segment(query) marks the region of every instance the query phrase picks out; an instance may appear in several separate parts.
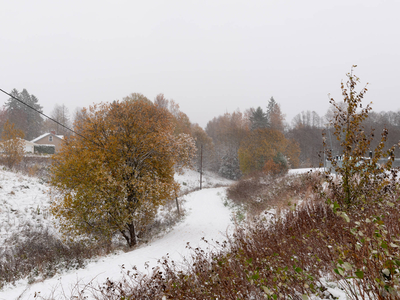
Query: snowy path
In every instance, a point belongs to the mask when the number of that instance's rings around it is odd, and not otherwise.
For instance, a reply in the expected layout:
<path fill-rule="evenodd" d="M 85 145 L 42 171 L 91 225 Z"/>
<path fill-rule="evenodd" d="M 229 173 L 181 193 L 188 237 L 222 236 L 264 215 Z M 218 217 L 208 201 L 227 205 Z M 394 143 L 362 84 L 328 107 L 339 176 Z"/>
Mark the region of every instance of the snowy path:
<path fill-rule="evenodd" d="M 145 271 L 144 263 L 149 262 L 150 267 L 157 265 L 157 259 L 160 259 L 168 253 L 171 259 L 179 261 L 189 253 L 186 247 L 188 241 L 194 247 L 206 245 L 200 240 L 204 236 L 208 241 L 215 240 L 224 240 L 226 231 L 231 224 L 231 213 L 228 208 L 224 206 L 222 198 L 225 196 L 225 188 L 214 188 L 195 192 L 187 196 L 185 206 L 187 213 L 185 220 L 179 224 L 170 232 L 161 238 L 129 253 L 125 253 L 118 255 L 105 257 L 96 262 L 89 263 L 87 267 L 83 269 L 61 274 L 43 282 L 27 285 L 25 281 L 20 281 L 14 289 L 7 288 L 0 292 L 0 300 L 21 299 L 34 299 L 35 292 L 40 292 L 40 296 L 46 296 L 53 292 L 54 299 L 62 298 L 63 293 L 68 295 L 73 286 L 79 281 L 82 285 L 92 280 L 99 283 L 105 282 L 107 278 L 119 279 L 121 276 L 121 266 L 124 265 L 126 270 L 136 265 L 138 270 Z M 21 298 L 17 298 L 22 294 Z"/>

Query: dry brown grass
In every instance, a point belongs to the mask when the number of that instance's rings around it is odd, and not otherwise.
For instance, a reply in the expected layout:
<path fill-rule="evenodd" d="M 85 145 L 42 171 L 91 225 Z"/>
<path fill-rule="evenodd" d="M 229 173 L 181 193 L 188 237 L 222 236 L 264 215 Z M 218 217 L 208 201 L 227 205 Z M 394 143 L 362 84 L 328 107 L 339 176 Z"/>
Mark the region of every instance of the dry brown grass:
<path fill-rule="evenodd" d="M 362 210 L 355 208 L 346 211 L 346 218 L 319 197 L 320 193 L 313 193 L 312 187 L 324 181 L 321 174 L 310 174 L 303 176 L 289 177 L 287 182 L 281 179 L 275 181 L 260 177 L 239 182 L 230 191 L 237 191 L 234 202 L 243 203 L 253 211 L 251 219 L 238 226 L 234 234 L 225 242 L 211 245 L 215 251 L 211 252 L 198 248 L 192 249 L 192 256 L 187 258 L 183 263 L 176 263 L 167 257 L 159 261 L 158 267 L 149 269 L 147 274 L 137 272 L 135 269 L 127 271 L 125 278 L 119 282 L 108 281 L 101 286 L 87 285 L 84 289 L 96 299 L 264 299 L 302 299 L 303 295 L 318 295 L 325 299 L 333 297 L 324 285 L 327 278 L 333 281 L 340 280 L 350 299 L 399 299 L 399 294 L 390 291 L 397 288 L 398 273 L 400 264 L 400 222 L 399 192 L 394 189 L 382 199 L 381 195 Z M 269 218 L 264 214 L 256 215 L 257 211 L 277 205 L 280 200 L 286 213 Z M 296 208 L 288 206 L 287 202 L 296 199 L 304 199 Z M 253 205 L 254 195 L 264 195 L 262 202 Z M 343 269 L 343 275 L 335 273 L 345 263 L 353 269 Z M 81 292 L 73 294 L 78 299 L 84 299 L 85 295 Z M 266 193 L 263 184 L 267 184 L 274 192 Z M 363 278 L 357 278 L 354 273 L 363 270 Z M 390 276 L 383 276 L 385 268 L 390 270 Z M 366 221 L 372 216 L 380 216 L 373 220 Z M 253 198 L 245 201 L 247 197 Z"/>
<path fill-rule="evenodd" d="M 132 270 L 121 283 L 109 281 L 102 286 L 91 290 L 97 299 L 261 299 L 277 297 L 281 299 L 302 299 L 302 295 L 319 295 L 325 298 L 330 297 L 321 278 L 345 279 L 334 272 L 340 262 L 344 261 L 353 266 L 354 270 L 364 270 L 364 279 L 345 281 L 350 286 L 344 286 L 352 299 L 399 299 L 384 291 L 384 287 L 377 283 L 377 279 L 382 278 L 382 271 L 386 266 L 388 257 L 399 257 L 399 248 L 389 246 L 386 254 L 380 248 L 382 240 L 376 238 L 378 222 L 364 222 L 367 215 L 383 215 L 380 226 L 384 226 L 384 236 L 386 244 L 397 243 L 395 238 L 400 236 L 400 209 L 397 201 L 399 193 L 390 195 L 390 201 L 396 201 L 396 205 L 370 205 L 364 211 L 356 210 L 348 211 L 349 221 L 337 213 L 315 194 L 293 210 L 287 210 L 284 217 L 276 217 L 270 220 L 262 215 L 254 217 L 252 221 L 238 227 L 234 235 L 225 243 L 214 245 L 218 251 L 208 252 L 198 248 L 192 250 L 192 257 L 187 259 L 185 263 L 179 265 L 167 258 L 159 261 L 159 267 L 149 270 L 149 274 L 145 275 Z M 360 237 L 353 232 L 356 226 L 368 241 L 359 248 Z M 277 195 L 293 195 L 295 191 L 308 191 L 308 188 L 296 190 L 291 183 L 288 193 L 281 192 Z M 394 274 L 392 278 L 381 279 L 388 286 L 395 286 Z M 375 249 L 379 255 L 373 256 Z M 314 181 L 321 178 L 313 177 Z"/>
<path fill-rule="evenodd" d="M 321 275 L 332 271 L 332 261 L 336 258 L 335 247 L 329 249 L 327 245 L 334 245 L 338 241 L 350 243 L 350 236 L 334 227 L 347 224 L 342 218 L 337 216 L 331 210 L 321 203 L 308 203 L 297 210 L 289 212 L 284 219 L 276 219 L 271 224 L 260 218 L 237 229 L 236 233 L 228 242 L 216 245 L 219 251 L 211 253 L 198 248 L 193 249 L 193 255 L 183 266 L 167 259 L 161 260 L 159 268 L 150 270 L 150 276 L 134 272 L 127 276 L 123 282 L 115 282 L 109 281 L 95 292 L 97 299 L 122 299 L 122 297 L 129 299 L 194 299 L 265 299 L 266 293 L 266 288 L 278 295 L 292 296 L 292 299 L 301 299 L 301 294 L 322 293 L 324 289 L 319 281 Z"/>
<path fill-rule="evenodd" d="M 13 170 L 29 176 L 41 178 L 44 180 L 47 180 L 49 173 L 49 168 L 51 164 L 51 156 L 39 155 L 28 155 L 23 157 L 21 162 L 13 166 Z M 0 156 L 0 165 L 3 165 L 6 169 L 6 163 L 3 156 Z"/>
<path fill-rule="evenodd" d="M 93 257 L 108 254 L 112 249 L 111 244 L 103 242 L 99 243 L 68 242 L 62 241 L 49 232 L 47 228 L 33 228 L 29 226 L 25 226 L 10 239 L 0 250 L 0 289 L 4 284 L 14 283 L 18 280 L 27 277 L 30 283 L 38 280 L 42 280 L 54 276 L 57 271 L 61 270 L 76 269 L 84 267 L 88 259 Z"/>
<path fill-rule="evenodd" d="M 254 173 L 250 176 L 240 180 L 228 188 L 227 192 L 227 196 L 237 204 L 241 204 L 245 205 L 247 211 L 252 215 L 258 215 L 263 211 L 267 209 L 274 208 L 279 210 L 283 210 L 295 205 L 300 201 L 310 198 L 312 194 L 312 188 L 315 178 L 315 176 L 311 174 L 295 175 L 289 175 L 278 177 L 274 177 L 261 172 Z"/>

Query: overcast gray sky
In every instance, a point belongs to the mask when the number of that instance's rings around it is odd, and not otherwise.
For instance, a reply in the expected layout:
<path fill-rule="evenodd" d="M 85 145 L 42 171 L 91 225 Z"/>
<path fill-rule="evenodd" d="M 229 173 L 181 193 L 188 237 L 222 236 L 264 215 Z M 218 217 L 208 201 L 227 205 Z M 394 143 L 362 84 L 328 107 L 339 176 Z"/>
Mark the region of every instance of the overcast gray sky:
<path fill-rule="evenodd" d="M 264 108 L 272 95 L 280 105 L 288 123 L 301 110 L 315 110 L 322 116 L 328 108 L 328 92 L 340 101 L 340 83 L 353 64 L 358 64 L 355 74 L 359 76 L 363 86 L 367 81 L 371 84 L 365 100 L 374 101 L 373 110 L 400 110 L 399 94 L 400 46 L 400 1 L 384 0 L 287 1 L 283 0 L 245 1 L 224 0 L 182 1 L 127 1 L 79 0 L 62 1 L 46 0 L 24 1 L 3 1 L 0 13 L 0 87 L 6 91 L 26 89 L 37 97 L 47 114 L 58 104 L 66 104 L 72 113 L 75 107 L 85 107 L 95 103 L 120 99 L 133 92 L 141 93 L 152 100 L 161 92 L 169 99 L 174 99 L 193 122 L 205 127 L 209 120 L 226 112 L 260 106 Z M 8 97 L 1 94 L 0 104 L 4 104 Z"/>

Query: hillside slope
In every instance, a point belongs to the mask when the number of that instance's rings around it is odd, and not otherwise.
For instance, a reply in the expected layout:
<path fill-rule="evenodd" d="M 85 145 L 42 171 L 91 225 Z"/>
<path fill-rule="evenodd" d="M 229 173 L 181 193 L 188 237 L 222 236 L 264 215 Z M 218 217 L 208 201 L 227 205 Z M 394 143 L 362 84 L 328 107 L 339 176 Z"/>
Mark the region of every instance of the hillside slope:
<path fill-rule="evenodd" d="M 208 240 L 223 240 L 227 231 L 231 224 L 231 212 L 223 203 L 225 195 L 225 188 L 212 188 L 194 192 L 184 197 L 186 201 L 184 205 L 186 212 L 185 219 L 163 237 L 129 252 L 100 258 L 89 263 L 85 269 L 63 272 L 50 279 L 29 285 L 26 280 L 19 280 L 15 286 L 7 286 L 0 293 L 0 299 L 34 299 L 35 293 L 40 293 L 41 297 L 51 295 L 56 299 L 69 298 L 72 289 L 77 288 L 76 284 L 79 282 L 79 289 L 90 282 L 95 285 L 105 282 L 107 278 L 117 280 L 121 278 L 122 266 L 128 271 L 134 265 L 141 271 L 146 271 L 145 264 L 151 267 L 156 265 L 158 260 L 168 254 L 174 261 L 181 261 L 190 254 L 186 246 L 188 242 L 193 247 L 201 246 L 206 247 L 205 243 L 201 241 L 203 237 Z M 10 235 L 18 224 L 29 222 L 34 223 L 38 218 L 47 222 L 51 219 L 46 210 L 49 204 L 45 185 L 41 184 L 38 180 L 7 172 L 0 174 L 0 179 L 3 175 L 4 192 L 1 196 L 6 209 L 2 209 L 0 220 L 7 225 Z M 177 178 L 188 189 L 197 182 L 198 173 L 189 171 Z M 228 183 L 224 180 L 210 177 L 206 178 L 207 185 Z M 19 217 L 7 221 L 7 217 L 12 217 L 14 213 Z M 9 195 L 11 189 L 15 193 Z M 16 226 L 10 227 L 12 222 Z M 30 186 L 25 189 L 21 186 Z M 39 215 L 36 211 L 39 206 Z M 2 233 L 6 230 L 2 228 Z"/>

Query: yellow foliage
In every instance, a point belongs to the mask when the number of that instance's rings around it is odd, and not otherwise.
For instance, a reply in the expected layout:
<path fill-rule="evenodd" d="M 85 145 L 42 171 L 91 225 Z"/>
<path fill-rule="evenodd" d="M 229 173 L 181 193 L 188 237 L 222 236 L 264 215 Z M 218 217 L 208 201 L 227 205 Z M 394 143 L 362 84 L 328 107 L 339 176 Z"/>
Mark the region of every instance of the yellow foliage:
<path fill-rule="evenodd" d="M 180 110 L 179 104 L 177 103 L 172 99 L 169 100 L 165 98 L 163 94 L 160 94 L 155 97 L 154 103 L 157 107 L 168 109 L 168 110 L 172 115 L 174 117 L 173 121 L 175 125 L 174 135 L 178 135 L 182 133 L 186 134 L 190 134 L 191 132 L 191 123 L 188 116 Z"/>
<path fill-rule="evenodd" d="M 4 125 L 1 137 L 1 141 L 0 146 L 6 165 L 10 168 L 17 164 L 22 160 L 24 153 L 24 140 L 23 142 L 24 135 L 23 131 L 15 128 L 15 125 L 7 120 Z"/>
<path fill-rule="evenodd" d="M 180 186 L 173 180 L 177 160 L 182 168 L 189 163 L 194 149 L 194 141 L 186 135 L 174 136 L 173 117 L 167 110 L 137 96 L 124 98 L 123 102 L 104 103 L 95 105 L 84 111 L 83 116 L 74 125 L 78 132 L 85 137 L 73 136 L 66 138 L 63 148 L 54 157 L 51 183 L 59 192 L 52 206 L 52 211 L 59 219 L 62 228 L 70 233 L 82 234 L 87 233 L 108 237 L 118 232 L 125 238 L 129 246 L 135 245 L 137 228 L 142 228 L 153 219 L 158 206 L 176 194 Z"/>
<path fill-rule="evenodd" d="M 298 164 L 299 148 L 297 144 L 291 140 L 287 140 L 281 131 L 269 128 L 260 128 L 252 131 L 242 143 L 238 152 L 240 168 L 243 174 L 248 174 L 254 171 L 259 171 L 265 168 L 273 170 L 274 169 L 273 161 L 278 155 L 280 153 L 288 159 L 291 166 L 297 166 Z M 269 160 L 270 162 L 266 165 Z"/>
<path fill-rule="evenodd" d="M 261 170 L 267 161 L 273 159 L 279 152 L 284 153 L 287 141 L 281 131 L 268 128 L 259 128 L 252 131 L 244 141 L 238 151 L 240 168 L 243 174 L 248 174 L 254 171 Z"/>

